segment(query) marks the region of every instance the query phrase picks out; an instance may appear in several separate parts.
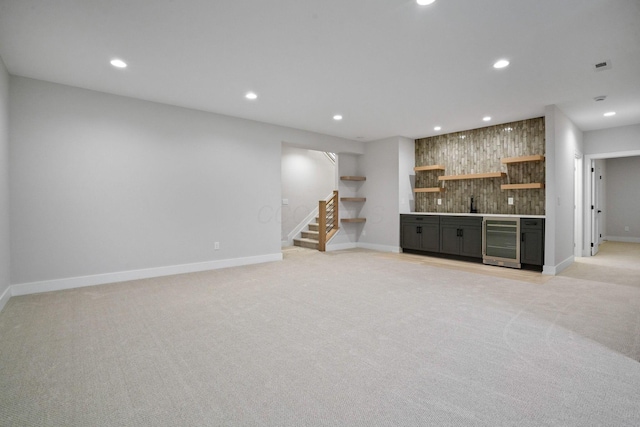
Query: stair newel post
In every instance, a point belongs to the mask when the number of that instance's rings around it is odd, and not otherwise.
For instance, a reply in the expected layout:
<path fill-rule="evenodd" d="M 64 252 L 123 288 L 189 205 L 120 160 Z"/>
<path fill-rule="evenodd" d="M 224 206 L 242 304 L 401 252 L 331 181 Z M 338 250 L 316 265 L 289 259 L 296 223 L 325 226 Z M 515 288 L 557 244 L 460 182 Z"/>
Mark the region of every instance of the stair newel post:
<path fill-rule="evenodd" d="M 333 223 L 333 230 L 337 230 L 339 226 L 339 222 L 338 207 L 339 205 L 338 190 L 334 190 L 333 193 L 333 204 L 334 208 Z"/>
<path fill-rule="evenodd" d="M 319 212 L 318 216 L 319 224 L 319 238 L 318 251 L 325 251 L 326 247 L 326 230 L 327 226 L 326 221 L 327 213 L 326 208 L 327 210 L 327 201 L 322 199 L 319 203 Z"/>

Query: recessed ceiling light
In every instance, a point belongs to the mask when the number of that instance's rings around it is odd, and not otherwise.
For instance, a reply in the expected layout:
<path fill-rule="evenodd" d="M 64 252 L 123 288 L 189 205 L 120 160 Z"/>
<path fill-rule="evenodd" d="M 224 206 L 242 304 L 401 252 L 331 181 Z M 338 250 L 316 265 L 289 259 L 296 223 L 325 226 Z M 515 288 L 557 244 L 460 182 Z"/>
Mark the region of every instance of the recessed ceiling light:
<path fill-rule="evenodd" d="M 249 92 L 244 96 L 248 99 L 253 100 L 257 99 L 258 95 L 253 92 Z"/>
<path fill-rule="evenodd" d="M 605 115 L 603 116 L 608 117 L 613 116 L 617 113 L 615 112 L 608 112 L 603 114 Z"/>
<path fill-rule="evenodd" d="M 435 131 L 440 131 L 441 129 L 441 127 L 439 126 L 437 126 L 435 127 L 434 128 Z"/>
<path fill-rule="evenodd" d="M 491 117 L 489 116 L 485 116 L 484 118 L 483 116 L 483 121 L 490 121 L 491 119 Z"/>
<path fill-rule="evenodd" d="M 119 59 L 114 59 L 110 61 L 111 65 L 118 68 L 126 68 L 127 66 L 127 65 L 123 60 Z"/>
<path fill-rule="evenodd" d="M 494 63 L 493 67 L 497 69 L 499 69 L 507 67 L 510 63 L 508 60 L 502 59 Z"/>
<path fill-rule="evenodd" d="M 435 2 L 435 0 L 417 0 L 417 4 L 420 5 L 429 5 Z"/>
<path fill-rule="evenodd" d="M 336 115 L 334 115 L 333 118 L 334 120 L 339 121 L 343 119 L 343 116 L 338 114 Z"/>

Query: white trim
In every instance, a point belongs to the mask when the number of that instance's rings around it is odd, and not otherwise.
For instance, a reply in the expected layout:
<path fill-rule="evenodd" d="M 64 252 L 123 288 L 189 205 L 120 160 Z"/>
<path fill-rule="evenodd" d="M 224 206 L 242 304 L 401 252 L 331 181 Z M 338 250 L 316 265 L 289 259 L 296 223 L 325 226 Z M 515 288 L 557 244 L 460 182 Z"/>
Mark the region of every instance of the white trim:
<path fill-rule="evenodd" d="M 311 220 L 318 216 L 319 212 L 319 207 L 317 207 L 309 213 L 292 231 L 288 234 L 286 243 L 282 246 L 293 246 L 293 240 L 301 235 L 301 231 L 311 222 Z"/>
<path fill-rule="evenodd" d="M 547 275 L 556 275 L 560 273 L 568 267 L 574 262 L 575 257 L 576 256 L 572 255 L 566 259 L 558 264 L 553 266 L 544 265 L 542 274 Z"/>
<path fill-rule="evenodd" d="M 358 242 L 356 247 L 361 248 L 368 249 L 383 252 L 401 253 L 400 247 L 395 246 L 383 245 L 367 243 L 362 243 Z"/>
<path fill-rule="evenodd" d="M 354 242 L 350 243 L 344 243 L 329 245 L 326 246 L 326 251 L 330 252 L 331 251 L 343 250 L 350 249 L 354 249 L 358 247 L 358 244 Z"/>
<path fill-rule="evenodd" d="M 283 258 L 282 253 L 221 260 L 154 268 L 85 276 L 12 285 L 10 295 L 15 296 L 83 287 L 141 279 L 211 270 L 276 261 L 281 261 Z"/>
<path fill-rule="evenodd" d="M 623 157 L 640 156 L 640 150 L 633 150 L 629 151 L 625 151 L 589 154 L 585 154 L 584 159 L 585 186 L 584 191 L 584 200 L 583 204 L 585 211 L 590 213 L 584 216 L 584 247 L 583 256 L 591 256 L 590 242 L 592 242 L 592 230 L 591 207 L 593 203 L 591 191 L 592 191 L 591 174 L 592 160 L 601 159 L 619 158 Z"/>
<path fill-rule="evenodd" d="M 616 236 L 605 236 L 604 240 L 611 241 L 619 242 L 636 243 L 640 243 L 640 238 L 636 237 Z"/>
<path fill-rule="evenodd" d="M 3 293 L 0 297 L 0 311 L 2 311 L 2 310 L 11 297 L 12 295 L 12 288 L 10 285 Z"/>
<path fill-rule="evenodd" d="M 629 151 L 612 152 L 589 154 L 584 156 L 590 159 L 603 159 L 618 158 L 625 157 L 640 156 L 640 150 L 631 150 Z"/>

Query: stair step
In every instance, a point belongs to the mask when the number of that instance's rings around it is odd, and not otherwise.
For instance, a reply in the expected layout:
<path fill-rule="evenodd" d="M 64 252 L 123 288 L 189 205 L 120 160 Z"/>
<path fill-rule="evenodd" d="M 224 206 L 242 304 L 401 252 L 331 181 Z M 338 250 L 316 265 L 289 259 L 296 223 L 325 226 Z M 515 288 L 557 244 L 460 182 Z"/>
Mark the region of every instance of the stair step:
<path fill-rule="evenodd" d="M 318 249 L 318 242 L 319 241 L 306 238 L 302 238 L 298 239 L 294 239 L 294 246 L 298 246 L 313 249 Z"/>
<path fill-rule="evenodd" d="M 319 231 L 319 224 L 317 223 L 309 223 L 308 226 L 310 231 Z"/>
<path fill-rule="evenodd" d="M 315 240 L 317 241 L 319 238 L 319 232 L 317 231 L 302 231 L 302 238 L 306 238 L 310 239 Z"/>

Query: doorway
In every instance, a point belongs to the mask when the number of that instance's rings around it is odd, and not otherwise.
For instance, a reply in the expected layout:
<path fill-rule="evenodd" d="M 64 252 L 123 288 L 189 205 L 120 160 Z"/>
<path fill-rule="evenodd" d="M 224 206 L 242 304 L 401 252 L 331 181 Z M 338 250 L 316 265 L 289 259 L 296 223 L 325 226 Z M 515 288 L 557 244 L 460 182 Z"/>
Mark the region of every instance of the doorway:
<path fill-rule="evenodd" d="M 603 176 L 604 160 L 593 160 L 591 170 L 592 204 L 591 208 L 592 224 L 591 257 L 597 254 L 599 250 L 599 246 L 602 240 L 603 226 L 602 222 L 603 196 L 603 188 L 602 184 L 603 180 Z"/>
<path fill-rule="evenodd" d="M 606 193 L 609 186 L 617 191 L 617 187 L 611 182 L 606 184 L 608 175 L 606 166 L 608 160 L 623 159 L 633 157 L 640 157 L 640 150 L 633 151 L 617 152 L 585 155 L 583 165 L 584 199 L 582 205 L 584 210 L 582 235 L 584 244 L 583 256 L 591 256 L 597 254 L 600 246 L 608 237 L 615 241 L 626 241 L 640 243 L 640 236 L 627 238 L 625 224 L 629 219 L 617 218 L 616 212 L 621 212 L 632 220 L 637 218 L 637 210 L 627 206 L 628 202 L 640 199 L 639 188 L 628 183 L 637 182 L 633 171 L 640 170 L 632 167 L 631 172 L 624 172 L 625 176 L 621 181 L 630 184 L 626 187 L 622 200 L 619 196 L 613 198 L 624 203 L 615 202 L 608 207 L 606 201 L 609 197 Z M 619 173 L 615 167 L 611 172 Z M 636 227 L 640 230 L 640 224 Z M 621 226 L 623 231 L 618 230 Z M 624 206 L 615 206 L 620 204 Z M 634 176 L 626 176 L 630 174 Z"/>

